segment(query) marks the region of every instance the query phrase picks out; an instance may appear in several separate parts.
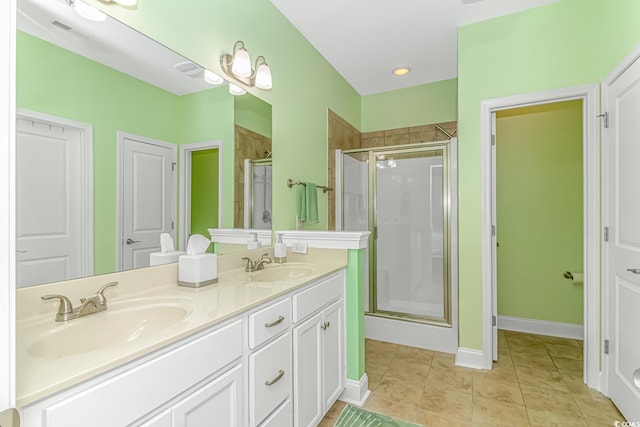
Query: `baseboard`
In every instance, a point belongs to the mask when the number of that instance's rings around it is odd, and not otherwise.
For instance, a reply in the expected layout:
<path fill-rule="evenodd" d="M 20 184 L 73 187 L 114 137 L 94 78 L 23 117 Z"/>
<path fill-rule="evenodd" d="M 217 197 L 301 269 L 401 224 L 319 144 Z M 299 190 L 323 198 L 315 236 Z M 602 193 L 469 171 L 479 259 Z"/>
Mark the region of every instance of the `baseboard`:
<path fill-rule="evenodd" d="M 483 361 L 483 352 L 480 350 L 459 347 L 457 352 L 455 356 L 455 365 L 458 366 L 471 368 L 476 369 L 485 369 Z"/>
<path fill-rule="evenodd" d="M 348 379 L 347 378 L 344 391 L 338 399 L 344 402 L 357 406 L 362 407 L 368 398 L 371 392 L 368 389 L 368 377 L 366 372 L 359 381 Z"/>
<path fill-rule="evenodd" d="M 539 320 L 522 318 L 507 316 L 498 316 L 498 329 L 529 333 L 580 340 L 584 340 L 584 329 L 583 325 L 574 324 Z"/>

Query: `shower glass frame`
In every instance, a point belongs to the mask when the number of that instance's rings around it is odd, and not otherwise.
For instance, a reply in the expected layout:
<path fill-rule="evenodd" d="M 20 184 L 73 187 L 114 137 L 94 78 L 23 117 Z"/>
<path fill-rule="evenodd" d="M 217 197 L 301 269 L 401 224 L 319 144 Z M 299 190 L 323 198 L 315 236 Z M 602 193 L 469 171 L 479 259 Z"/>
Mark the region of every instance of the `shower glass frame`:
<path fill-rule="evenodd" d="M 344 156 L 352 154 L 367 154 L 368 172 L 368 227 L 370 232 L 368 257 L 369 271 L 369 310 L 365 312 L 367 315 L 446 327 L 452 327 L 451 288 L 450 270 L 451 266 L 450 241 L 451 190 L 450 175 L 451 166 L 450 157 L 450 140 L 439 141 L 402 145 L 350 150 L 343 151 L 340 160 L 340 173 L 342 178 L 341 193 L 344 201 Z M 382 155 L 388 156 L 427 153 L 427 152 L 442 151 L 443 183 L 442 203 L 443 209 L 443 317 L 437 317 L 378 309 L 376 292 L 377 286 L 377 207 L 376 157 Z M 345 223 L 344 208 L 341 213 L 343 228 Z"/>
<path fill-rule="evenodd" d="M 253 229 L 254 225 L 254 198 L 255 200 L 254 191 L 254 178 L 253 180 L 254 170 L 255 166 L 272 166 L 272 158 L 264 158 L 266 159 L 249 160 L 250 170 L 248 175 L 249 179 L 249 187 L 248 206 L 250 210 L 248 218 L 249 218 L 249 223 L 247 228 Z"/>

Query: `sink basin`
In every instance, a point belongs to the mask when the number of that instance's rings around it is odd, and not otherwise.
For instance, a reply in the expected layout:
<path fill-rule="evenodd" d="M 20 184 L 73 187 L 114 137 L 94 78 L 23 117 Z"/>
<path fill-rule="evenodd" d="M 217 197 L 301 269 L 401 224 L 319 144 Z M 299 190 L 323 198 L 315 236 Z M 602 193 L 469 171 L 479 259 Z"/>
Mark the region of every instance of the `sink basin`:
<path fill-rule="evenodd" d="M 315 273 L 316 269 L 313 264 L 301 263 L 286 263 L 284 264 L 275 264 L 266 265 L 263 270 L 259 270 L 255 272 L 245 272 L 244 270 L 237 272 L 234 276 L 239 279 L 249 283 L 258 282 L 266 282 L 283 281 L 296 280 L 304 278 Z"/>
<path fill-rule="evenodd" d="M 157 303 L 152 305 L 145 305 L 136 307 L 112 308 L 99 313 L 52 326 L 38 337 L 34 339 L 27 349 L 27 353 L 32 357 L 49 358 L 58 358 L 90 352 L 124 344 L 159 334 L 183 320 L 190 314 L 190 310 L 183 305 L 176 303 Z"/>
<path fill-rule="evenodd" d="M 285 265 L 268 266 L 263 270 L 257 271 L 252 274 L 254 281 L 260 281 L 264 282 L 271 281 L 294 280 L 300 279 L 313 274 L 314 268 L 310 266 L 294 265 Z"/>

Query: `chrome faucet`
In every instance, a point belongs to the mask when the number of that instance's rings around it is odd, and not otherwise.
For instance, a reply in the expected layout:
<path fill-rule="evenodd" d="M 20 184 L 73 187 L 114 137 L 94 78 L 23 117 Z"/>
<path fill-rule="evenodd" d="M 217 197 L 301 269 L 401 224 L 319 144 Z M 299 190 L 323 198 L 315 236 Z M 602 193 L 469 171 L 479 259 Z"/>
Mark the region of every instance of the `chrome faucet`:
<path fill-rule="evenodd" d="M 272 263 L 272 259 L 265 253 L 260 256 L 254 263 L 251 259 L 247 257 L 243 257 L 242 260 L 246 261 L 246 265 L 245 270 L 247 272 L 252 272 L 264 269 L 264 264 L 268 264 Z"/>
<path fill-rule="evenodd" d="M 105 290 L 118 284 L 118 282 L 111 282 L 104 285 L 94 294 L 86 298 L 80 299 L 81 307 L 74 309 L 70 300 L 65 296 L 58 294 L 54 294 L 42 296 L 41 299 L 45 300 L 54 299 L 59 299 L 60 303 L 56 314 L 55 321 L 62 322 L 85 316 L 107 310 L 107 301 L 104 295 Z"/>

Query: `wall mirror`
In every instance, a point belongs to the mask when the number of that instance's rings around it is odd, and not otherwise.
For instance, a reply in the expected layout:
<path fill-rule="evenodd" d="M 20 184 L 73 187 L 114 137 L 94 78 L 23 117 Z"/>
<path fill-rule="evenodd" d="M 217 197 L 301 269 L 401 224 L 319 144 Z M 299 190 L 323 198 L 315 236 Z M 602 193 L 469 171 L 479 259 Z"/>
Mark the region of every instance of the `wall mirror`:
<path fill-rule="evenodd" d="M 94 22 L 78 16 L 66 2 L 55 0 L 18 0 L 17 69 L 16 86 L 17 116 L 16 238 L 17 286 L 21 287 L 148 266 L 149 253 L 159 250 L 159 234 L 164 231 L 173 235 L 176 247 L 182 246 L 190 233 L 206 234 L 206 228 L 244 226 L 244 222 L 236 224 L 236 205 L 253 207 L 245 198 L 244 168 L 239 175 L 233 160 L 247 138 L 234 141 L 238 132 L 269 140 L 268 148 L 261 147 L 246 159 L 255 160 L 270 157 L 271 109 L 268 104 L 249 94 L 238 97 L 229 94 L 227 85 L 215 87 L 205 82 L 202 67 L 108 16 L 104 22 Z M 270 189 L 258 188 L 259 184 L 249 186 L 248 198 L 261 194 L 258 210 L 271 212 Z M 189 173 L 181 169 L 188 156 Z M 241 199 L 235 200 L 238 186 L 242 188 Z"/>

